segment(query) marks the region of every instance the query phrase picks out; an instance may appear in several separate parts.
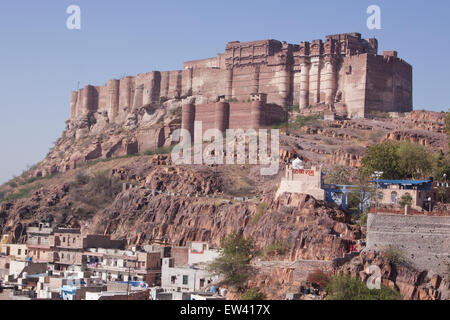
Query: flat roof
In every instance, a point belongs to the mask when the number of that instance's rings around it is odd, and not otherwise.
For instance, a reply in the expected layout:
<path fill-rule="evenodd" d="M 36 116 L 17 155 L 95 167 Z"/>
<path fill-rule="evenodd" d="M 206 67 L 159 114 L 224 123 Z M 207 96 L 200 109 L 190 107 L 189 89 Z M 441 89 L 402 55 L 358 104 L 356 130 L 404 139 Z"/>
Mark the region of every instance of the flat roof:
<path fill-rule="evenodd" d="M 429 183 L 433 182 L 430 180 L 374 180 L 371 182 L 382 184 L 393 184 L 412 185 L 420 185 Z"/>

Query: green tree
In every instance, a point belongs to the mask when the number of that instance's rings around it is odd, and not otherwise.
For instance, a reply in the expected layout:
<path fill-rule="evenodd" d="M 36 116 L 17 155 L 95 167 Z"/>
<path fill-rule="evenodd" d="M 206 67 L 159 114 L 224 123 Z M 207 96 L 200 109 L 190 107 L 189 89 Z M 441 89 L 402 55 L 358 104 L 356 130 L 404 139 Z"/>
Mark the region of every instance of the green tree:
<path fill-rule="evenodd" d="M 347 205 L 348 209 L 355 213 L 360 213 L 369 208 L 363 206 L 367 204 L 370 206 L 370 200 L 374 198 L 375 194 L 375 190 L 374 186 L 370 181 L 369 177 L 364 175 L 360 175 L 358 183 L 357 182 L 358 187 L 348 194 L 347 199 Z"/>
<path fill-rule="evenodd" d="M 415 143 L 407 142 L 398 142 L 388 141 L 368 147 L 366 154 L 361 161 L 362 165 L 361 169 L 361 174 L 368 177 L 375 171 L 383 171 L 382 179 L 421 178 L 432 173 L 433 161 L 433 157 L 428 150 L 424 147 Z"/>
<path fill-rule="evenodd" d="M 422 178 L 426 175 L 432 174 L 431 170 L 432 166 L 432 158 L 429 151 L 424 147 L 418 144 L 409 142 L 403 142 L 398 145 L 397 156 L 398 154 L 398 160 L 399 172 L 403 173 L 404 177 L 410 178 L 414 178 L 418 179 Z"/>
<path fill-rule="evenodd" d="M 408 193 L 405 193 L 401 198 L 399 203 L 402 208 L 404 208 L 406 206 L 411 206 L 412 204 L 412 200 L 413 200 L 412 196 Z"/>
<path fill-rule="evenodd" d="M 433 177 L 438 181 L 444 181 L 445 179 L 450 177 L 450 154 L 445 155 L 443 151 L 441 150 L 434 156 L 433 163 Z"/>
<path fill-rule="evenodd" d="M 362 165 L 361 170 L 361 174 L 364 176 L 369 177 L 376 171 L 381 171 L 384 173 L 382 178 L 389 179 L 393 179 L 398 178 L 401 173 L 399 167 L 399 157 L 397 153 L 398 149 L 398 143 L 390 141 L 386 142 L 369 146 L 365 155 L 361 161 Z"/>
<path fill-rule="evenodd" d="M 236 287 L 240 289 L 243 288 L 251 272 L 250 261 L 255 253 L 255 248 L 254 241 L 250 238 L 246 239 L 242 234 L 237 233 L 233 233 L 221 240 L 220 256 L 213 261 L 209 266 L 208 270 L 214 274 L 223 276 L 223 283 L 229 285 Z"/>
<path fill-rule="evenodd" d="M 357 278 L 353 278 L 348 275 L 334 275 L 327 284 L 327 300 L 401 300 L 401 295 L 397 291 L 386 286 L 382 285 L 380 289 L 369 289 L 366 284 Z"/>

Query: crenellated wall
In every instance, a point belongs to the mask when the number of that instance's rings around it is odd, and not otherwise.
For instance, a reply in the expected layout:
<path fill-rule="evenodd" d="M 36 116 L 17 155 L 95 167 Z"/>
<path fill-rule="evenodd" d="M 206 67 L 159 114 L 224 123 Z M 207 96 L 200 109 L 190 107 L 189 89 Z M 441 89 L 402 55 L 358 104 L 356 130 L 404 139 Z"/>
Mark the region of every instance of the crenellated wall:
<path fill-rule="evenodd" d="M 123 121 L 127 114 L 142 106 L 160 102 L 169 99 L 179 99 L 191 96 L 202 96 L 205 103 L 215 103 L 220 96 L 234 102 L 247 102 L 250 95 L 260 93 L 267 95 L 267 103 L 285 106 L 297 104 L 302 108 L 319 104 L 327 105 L 331 110 L 346 110 L 348 117 L 363 117 L 372 111 L 395 112 L 407 112 L 412 110 L 412 67 L 397 56 L 396 51 L 388 51 L 378 56 L 378 43 L 376 39 L 362 39 L 359 33 L 349 33 L 328 36 L 322 41 L 302 42 L 298 45 L 272 40 L 245 42 L 234 41 L 226 45 L 225 52 L 213 58 L 185 62 L 182 70 L 160 72 L 156 71 L 118 80 L 111 80 L 104 86 L 87 86 L 77 92 L 72 92 L 71 103 L 71 119 L 94 112 L 106 111 L 110 121 Z"/>

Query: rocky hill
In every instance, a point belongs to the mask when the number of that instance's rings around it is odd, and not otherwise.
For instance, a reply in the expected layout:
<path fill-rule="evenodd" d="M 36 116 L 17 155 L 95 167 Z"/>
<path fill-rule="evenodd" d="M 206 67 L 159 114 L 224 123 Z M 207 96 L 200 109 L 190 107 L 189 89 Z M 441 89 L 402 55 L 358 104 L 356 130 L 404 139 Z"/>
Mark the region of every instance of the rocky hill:
<path fill-rule="evenodd" d="M 218 246 L 222 237 L 234 231 L 239 231 L 253 238 L 260 249 L 274 244 L 282 244 L 283 252 L 274 258 L 281 261 L 312 260 L 332 261 L 348 252 L 350 244 L 364 237 L 363 230 L 344 212 L 306 195 L 286 194 L 278 199 L 273 198 L 283 171 L 276 176 L 264 177 L 258 174 L 259 167 L 246 165 L 204 166 L 174 166 L 168 153 L 172 131 L 180 127 L 181 100 L 171 100 L 161 104 L 138 109 L 120 124 L 110 124 L 101 112 L 69 121 L 66 129 L 46 158 L 28 171 L 0 187 L 0 234 L 10 234 L 15 241 L 25 242 L 26 226 L 41 219 L 52 219 L 59 224 L 80 225 L 84 233 L 110 234 L 115 238 L 125 238 L 130 246 L 151 243 L 162 243 L 181 245 L 194 240 L 208 241 Z M 294 151 L 310 159 L 312 163 L 327 166 L 338 164 L 357 168 L 367 146 L 385 140 L 407 140 L 417 142 L 435 151 L 449 152 L 444 127 L 444 113 L 415 111 L 399 118 L 384 118 L 323 121 L 318 117 L 292 112 L 289 118 L 294 119 L 288 131 L 281 135 L 281 155 L 283 161 Z M 418 289 L 414 276 L 401 280 L 417 289 L 412 293 L 404 295 L 408 298 L 420 298 L 426 294 Z M 274 274 L 267 279 L 261 278 L 267 285 L 266 291 L 277 292 L 273 280 L 281 275 Z M 150 142 L 146 145 L 139 145 L 143 136 Z M 361 269 L 348 267 L 349 272 L 358 273 Z M 286 281 L 282 293 L 293 284 Z M 429 291 L 428 297 L 437 297 L 436 291 Z M 156 148 L 163 141 L 164 148 Z M 276 269 L 282 274 L 288 270 Z"/>

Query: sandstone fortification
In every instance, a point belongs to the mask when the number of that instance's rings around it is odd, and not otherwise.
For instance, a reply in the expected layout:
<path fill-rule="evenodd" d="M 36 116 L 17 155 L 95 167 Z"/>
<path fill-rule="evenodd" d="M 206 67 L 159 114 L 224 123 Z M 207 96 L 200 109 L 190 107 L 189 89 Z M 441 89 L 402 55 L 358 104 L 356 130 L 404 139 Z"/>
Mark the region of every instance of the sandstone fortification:
<path fill-rule="evenodd" d="M 302 114 L 315 113 L 325 111 L 353 118 L 369 117 L 374 112 L 408 112 L 412 110 L 412 67 L 398 57 L 394 50 L 378 55 L 378 43 L 376 39 L 363 39 L 358 32 L 328 36 L 323 40 L 293 44 L 272 40 L 245 42 L 229 42 L 225 48 L 225 52 L 208 59 L 185 62 L 182 70 L 172 71 L 158 71 L 110 80 L 103 86 L 88 85 L 72 93 L 70 107 L 70 116 L 62 136 L 47 156 L 33 171 L 33 175 L 41 176 L 73 169 L 90 160 L 106 159 L 152 151 L 172 145 L 172 133 L 179 128 L 188 129 L 193 134 L 195 121 L 201 121 L 203 132 L 209 129 L 256 129 L 284 122 L 287 116 L 286 107 L 298 105 Z M 333 163 L 342 162 L 357 166 L 358 157 L 343 150 L 334 150 L 330 145 L 323 151 L 314 143 L 305 143 L 305 152 L 333 155 Z M 421 134 L 422 141 L 428 140 L 428 135 Z M 313 153 L 306 156 L 315 158 Z"/>
<path fill-rule="evenodd" d="M 274 40 L 267 40 L 247 42 L 230 42 L 226 45 L 225 52 L 208 59 L 185 62 L 183 70 L 162 72 L 156 71 L 118 80 L 109 80 L 105 86 L 96 86 L 88 85 L 76 92 L 72 92 L 71 105 L 71 120 L 92 112 L 106 112 L 110 122 L 120 122 L 125 120 L 128 114 L 142 106 L 149 105 L 170 99 L 179 99 L 194 96 L 202 96 L 203 103 L 214 103 L 221 97 L 230 101 L 247 102 L 252 94 L 267 94 L 267 103 L 282 106 L 298 104 L 301 108 L 323 104 L 351 117 L 363 117 L 372 111 L 393 112 L 408 112 L 412 110 L 412 67 L 397 56 L 396 51 L 385 51 L 382 55 L 378 55 L 378 43 L 376 39 L 362 39 L 359 32 L 326 36 L 325 41 L 320 40 L 291 44 Z"/>

